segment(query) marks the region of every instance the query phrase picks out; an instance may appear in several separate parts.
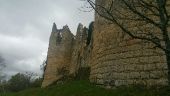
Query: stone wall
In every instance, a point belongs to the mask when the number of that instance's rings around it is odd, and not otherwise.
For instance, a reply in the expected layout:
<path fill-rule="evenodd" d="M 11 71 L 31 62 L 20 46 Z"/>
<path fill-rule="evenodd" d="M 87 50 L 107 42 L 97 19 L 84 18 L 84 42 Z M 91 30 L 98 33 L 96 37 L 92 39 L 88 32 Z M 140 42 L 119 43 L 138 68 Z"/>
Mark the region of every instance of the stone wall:
<path fill-rule="evenodd" d="M 62 79 L 63 75 L 62 71 L 67 72 L 63 74 L 74 78 L 80 72 L 82 72 L 78 69 L 86 68 L 90 67 L 91 70 L 89 78 L 91 82 L 101 85 L 117 86 L 126 85 L 144 85 L 148 86 L 163 85 L 168 85 L 167 73 L 168 67 L 167 69 L 166 58 L 163 51 L 157 48 L 154 48 L 153 44 L 148 42 L 144 42 L 140 40 L 134 39 L 123 33 L 116 25 L 112 24 L 108 21 L 101 17 L 97 14 L 95 14 L 95 19 L 94 23 L 91 23 L 89 29 L 88 29 L 81 24 L 78 25 L 76 36 L 71 33 L 67 25 L 62 28 L 64 29 L 57 29 L 54 23 L 49 44 L 48 54 L 47 61 L 47 66 L 44 74 L 44 78 L 42 86 L 43 87 L 47 86 L 58 80 Z M 103 6 L 108 6 L 109 0 L 96 0 L 96 3 Z M 151 30 L 159 33 L 156 28 L 147 25 L 142 28 L 147 32 Z M 136 22 L 132 22 L 128 23 L 129 22 L 122 21 L 124 24 L 133 26 L 141 23 Z M 115 3 L 114 7 L 119 7 L 119 4 Z M 133 31 L 137 27 L 133 27 L 131 30 Z M 92 34 L 92 36 L 89 37 L 89 34 Z M 87 44 L 87 40 L 90 40 Z M 120 0 L 115 0 L 116 2 Z M 91 31 L 93 33 L 88 33 Z"/>
<path fill-rule="evenodd" d="M 128 85 L 132 85 L 136 84 L 149 86 L 156 85 L 166 85 L 168 84 L 167 73 L 167 68 L 166 59 L 163 51 L 157 48 L 153 49 L 153 44 L 130 38 L 128 35 L 122 33 L 121 31 L 116 25 L 110 24 L 105 19 L 101 17 L 97 14 L 95 14 L 94 30 L 93 41 L 92 57 L 91 62 L 91 68 L 90 81 L 96 83 L 96 84 L 107 85 L 115 86 Z M 103 4 L 101 5 L 107 4 L 109 0 L 96 0 L 97 5 L 98 4 Z"/>

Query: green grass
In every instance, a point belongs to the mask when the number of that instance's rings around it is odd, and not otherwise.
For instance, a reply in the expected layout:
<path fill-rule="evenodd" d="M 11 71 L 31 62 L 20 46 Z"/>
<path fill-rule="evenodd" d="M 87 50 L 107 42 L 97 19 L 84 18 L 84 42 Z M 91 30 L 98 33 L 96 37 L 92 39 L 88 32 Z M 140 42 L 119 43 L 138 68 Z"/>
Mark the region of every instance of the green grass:
<path fill-rule="evenodd" d="M 137 87 L 122 87 L 124 86 L 114 89 L 106 89 L 93 85 L 86 81 L 70 81 L 62 85 L 54 85 L 47 88 L 41 89 L 43 88 L 33 88 L 18 92 L 14 93 L 7 93 L 6 95 L 2 95 L 4 94 L 0 93 L 0 96 L 170 96 L 170 88 L 163 88 L 158 90 L 154 89 L 148 89 Z"/>

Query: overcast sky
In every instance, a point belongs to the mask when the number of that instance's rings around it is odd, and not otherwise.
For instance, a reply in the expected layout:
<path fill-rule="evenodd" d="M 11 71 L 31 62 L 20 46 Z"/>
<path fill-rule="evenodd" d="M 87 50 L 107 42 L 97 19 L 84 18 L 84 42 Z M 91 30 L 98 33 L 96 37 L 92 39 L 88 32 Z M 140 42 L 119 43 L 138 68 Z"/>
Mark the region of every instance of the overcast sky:
<path fill-rule="evenodd" d="M 93 19 L 93 12 L 85 12 L 78 10 L 80 8 L 85 4 L 79 0 L 0 0 L 0 45 L 1 43 L 0 50 L 0 56 L 2 56 L 5 60 L 7 66 L 6 67 L 4 71 L 4 73 L 6 73 L 8 77 L 19 72 L 24 72 L 29 71 L 41 74 L 40 67 L 40 66 L 45 58 L 47 53 L 49 38 L 51 32 L 51 28 L 54 21 L 55 22 L 58 28 L 62 28 L 62 26 L 67 24 L 71 30 L 74 34 L 76 33 L 76 29 L 78 25 L 80 22 L 84 25 L 88 26 L 88 25 Z"/>

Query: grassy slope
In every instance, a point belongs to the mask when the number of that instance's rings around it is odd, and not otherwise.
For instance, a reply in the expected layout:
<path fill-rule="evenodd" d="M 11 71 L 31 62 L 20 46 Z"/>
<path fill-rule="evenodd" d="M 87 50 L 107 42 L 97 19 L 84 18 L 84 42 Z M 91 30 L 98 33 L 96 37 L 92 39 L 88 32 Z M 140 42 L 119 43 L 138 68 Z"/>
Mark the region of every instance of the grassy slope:
<path fill-rule="evenodd" d="M 0 92 L 0 96 L 170 96 L 170 88 L 168 88 L 160 90 L 149 90 L 140 88 L 128 87 L 129 88 L 122 87 L 115 89 L 111 90 L 107 90 L 90 84 L 86 81 L 71 81 L 61 85 L 57 85 L 46 88 L 45 89 L 37 88 L 28 89 L 20 92 L 14 93 L 9 93 L 6 95 L 2 95 Z"/>

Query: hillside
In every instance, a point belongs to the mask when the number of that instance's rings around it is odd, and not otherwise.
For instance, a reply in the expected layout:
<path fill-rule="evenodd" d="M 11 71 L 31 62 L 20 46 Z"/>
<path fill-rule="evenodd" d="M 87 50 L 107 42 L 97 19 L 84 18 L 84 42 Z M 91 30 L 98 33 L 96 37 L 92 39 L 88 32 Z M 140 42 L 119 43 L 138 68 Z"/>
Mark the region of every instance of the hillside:
<path fill-rule="evenodd" d="M 70 81 L 64 84 L 57 85 L 48 87 L 48 88 L 43 89 L 39 88 L 33 88 L 25 90 L 20 92 L 14 93 L 7 93 L 6 95 L 2 95 L 4 94 L 0 93 L 0 96 L 170 96 L 170 88 L 158 89 L 160 90 L 153 89 L 151 90 L 139 87 L 120 87 L 115 89 L 111 89 L 107 90 L 100 87 L 94 86 L 94 85 L 89 83 L 86 81 Z"/>

